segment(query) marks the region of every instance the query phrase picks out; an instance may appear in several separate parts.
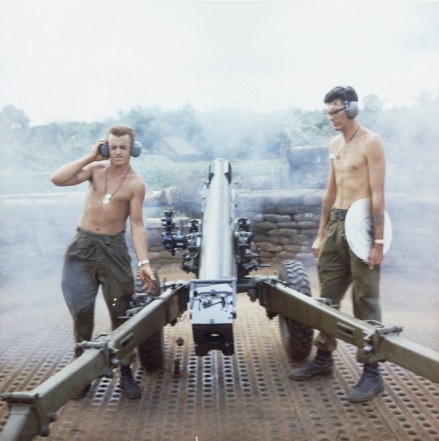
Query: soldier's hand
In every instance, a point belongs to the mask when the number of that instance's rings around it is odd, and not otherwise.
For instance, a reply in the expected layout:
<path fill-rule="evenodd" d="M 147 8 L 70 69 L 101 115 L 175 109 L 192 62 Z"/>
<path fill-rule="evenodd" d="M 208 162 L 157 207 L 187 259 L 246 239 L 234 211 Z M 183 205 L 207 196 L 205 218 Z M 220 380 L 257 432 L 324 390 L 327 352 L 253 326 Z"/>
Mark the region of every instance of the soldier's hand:
<path fill-rule="evenodd" d="M 315 257 L 318 257 L 319 255 L 322 242 L 322 238 L 319 236 L 317 236 L 317 237 L 314 241 L 311 248 L 312 248 L 312 251 Z"/>
<path fill-rule="evenodd" d="M 108 141 L 104 138 L 100 138 L 92 147 L 91 154 L 94 156 L 96 161 L 100 161 L 108 159 L 108 157 L 105 157 L 100 154 L 100 146 L 106 143 Z"/>
<path fill-rule="evenodd" d="M 149 264 L 146 264 L 141 267 L 138 272 L 139 278 L 143 284 L 144 288 L 146 292 L 150 292 L 151 289 L 155 280 L 156 280 L 152 270 Z"/>

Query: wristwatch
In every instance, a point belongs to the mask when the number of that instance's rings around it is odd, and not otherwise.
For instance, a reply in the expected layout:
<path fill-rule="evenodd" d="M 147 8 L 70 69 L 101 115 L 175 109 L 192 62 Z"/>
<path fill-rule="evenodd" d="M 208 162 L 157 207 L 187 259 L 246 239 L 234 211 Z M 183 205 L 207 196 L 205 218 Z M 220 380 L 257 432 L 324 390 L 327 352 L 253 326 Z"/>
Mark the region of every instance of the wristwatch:
<path fill-rule="evenodd" d="M 151 262 L 149 261 L 151 260 L 148 259 L 139 261 L 138 262 L 137 264 L 138 268 L 141 268 L 143 265 L 148 264 Z"/>
<path fill-rule="evenodd" d="M 374 243 L 378 244 L 382 244 L 383 246 L 384 242 L 384 239 L 376 239 L 375 238 Z"/>

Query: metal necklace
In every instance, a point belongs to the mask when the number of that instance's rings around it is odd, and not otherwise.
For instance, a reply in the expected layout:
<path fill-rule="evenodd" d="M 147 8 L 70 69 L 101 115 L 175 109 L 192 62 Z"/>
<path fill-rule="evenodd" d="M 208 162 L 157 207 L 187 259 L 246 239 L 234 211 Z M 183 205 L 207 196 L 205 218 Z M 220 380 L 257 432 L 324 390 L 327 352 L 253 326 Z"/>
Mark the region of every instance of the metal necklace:
<path fill-rule="evenodd" d="M 354 133 L 346 144 L 335 153 L 330 153 L 329 155 L 329 159 L 338 159 L 340 155 L 348 146 L 357 133 L 360 127 L 361 126 L 358 126 Z"/>
<path fill-rule="evenodd" d="M 120 188 L 123 182 L 127 176 L 131 169 L 131 167 L 129 167 L 127 171 L 123 177 L 122 178 L 118 186 L 115 191 L 111 194 L 107 192 L 107 179 L 109 168 L 108 166 L 105 173 L 105 185 L 104 196 L 102 202 L 105 205 L 109 204 L 109 203 L 111 199 L 116 193 Z"/>

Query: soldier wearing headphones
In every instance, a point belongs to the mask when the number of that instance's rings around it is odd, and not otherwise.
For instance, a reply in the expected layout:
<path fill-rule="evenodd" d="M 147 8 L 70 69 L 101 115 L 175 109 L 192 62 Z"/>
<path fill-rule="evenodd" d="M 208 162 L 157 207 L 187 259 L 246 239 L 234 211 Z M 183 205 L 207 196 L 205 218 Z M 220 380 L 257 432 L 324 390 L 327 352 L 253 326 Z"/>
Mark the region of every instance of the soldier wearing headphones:
<path fill-rule="evenodd" d="M 325 113 L 336 131 L 341 133 L 331 140 L 329 146 L 329 157 L 330 167 L 327 185 L 323 198 L 318 234 L 312 246 L 313 252 L 318 259 L 318 270 L 321 288 L 320 296 L 331 300 L 332 305 L 339 306 L 351 282 L 354 316 L 359 319 L 381 321 L 381 312 L 379 302 L 380 265 L 383 259 L 385 158 L 382 140 L 378 135 L 365 128 L 360 126 L 356 118 L 358 111 L 358 97 L 353 87 L 335 87 L 323 98 L 327 108 Z M 354 202 L 364 198 L 370 199 L 372 208 L 371 214 L 375 239 L 369 254 L 368 262 L 364 262 L 352 252 L 346 240 L 344 220 L 348 209 Z M 333 367 L 332 351 L 336 349 L 336 339 L 324 333 L 320 333 L 314 340 L 318 352 L 315 359 L 301 367 L 292 370 L 289 377 L 295 380 L 305 380 L 317 375 L 332 373 Z M 376 361 L 369 358 L 360 348 L 357 353 L 357 360 L 365 365 L 362 376 L 348 398 L 350 402 L 356 403 L 368 401 L 383 390 L 383 381 Z"/>
<path fill-rule="evenodd" d="M 54 184 L 60 186 L 70 186 L 89 181 L 83 212 L 79 222 L 76 235 L 66 251 L 62 279 L 62 290 L 74 322 L 74 335 L 76 342 L 91 341 L 93 332 L 95 299 L 100 285 L 110 314 L 113 329 L 121 325 L 132 295 L 135 289 L 130 257 L 125 238 L 126 220 L 130 219 L 131 240 L 138 260 L 139 276 L 147 291 L 155 279 L 148 260 L 147 239 L 142 210 L 145 193 L 145 184 L 142 178 L 130 165 L 130 156 L 139 156 L 141 147 L 135 141 L 134 131 L 126 126 L 116 126 L 109 128 L 106 139 L 99 139 L 87 155 L 61 167 L 52 174 L 51 179 Z M 129 399 L 140 398 L 141 392 L 131 372 L 132 355 L 121 361 L 121 371 L 120 386 Z M 90 385 L 74 398 L 84 398 L 90 389 Z M 76 356 L 80 356 L 81 350 L 77 347 Z"/>

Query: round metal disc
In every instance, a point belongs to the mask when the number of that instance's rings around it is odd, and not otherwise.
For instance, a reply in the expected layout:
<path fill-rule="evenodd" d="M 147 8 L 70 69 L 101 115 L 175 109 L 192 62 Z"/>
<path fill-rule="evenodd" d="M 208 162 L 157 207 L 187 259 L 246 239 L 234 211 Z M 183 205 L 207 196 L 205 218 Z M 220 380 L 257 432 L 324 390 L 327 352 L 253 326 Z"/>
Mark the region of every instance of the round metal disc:
<path fill-rule="evenodd" d="M 345 230 L 346 238 L 351 249 L 359 258 L 366 262 L 368 261 L 370 251 L 372 247 L 374 238 L 373 233 L 373 228 L 371 216 L 371 201 L 367 198 L 363 198 L 352 204 L 347 213 L 345 221 Z M 383 254 L 386 254 L 390 247 L 392 239 L 393 232 L 390 218 L 386 210 L 384 217 L 384 239 Z"/>

